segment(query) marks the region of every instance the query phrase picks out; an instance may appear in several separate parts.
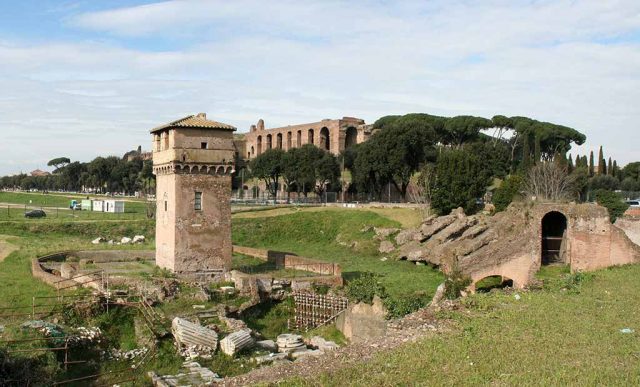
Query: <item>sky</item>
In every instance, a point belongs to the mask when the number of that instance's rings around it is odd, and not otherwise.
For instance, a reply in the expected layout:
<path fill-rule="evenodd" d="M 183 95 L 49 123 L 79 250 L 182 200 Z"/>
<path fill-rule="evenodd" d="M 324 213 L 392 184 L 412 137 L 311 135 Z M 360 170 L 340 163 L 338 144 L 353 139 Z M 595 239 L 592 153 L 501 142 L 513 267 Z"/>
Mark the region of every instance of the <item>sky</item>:
<path fill-rule="evenodd" d="M 1 0 L 0 11 L 0 176 L 45 168 L 49 159 L 62 156 L 86 162 L 100 155 L 120 155 L 140 145 L 150 150 L 150 128 L 194 113 L 207 112 L 207 117 L 236 126 L 240 134 L 263 117 L 267 128 L 353 115 L 372 123 L 383 115 L 419 112 L 450 116 L 464 114 L 491 117 L 496 114 L 526 116 L 575 128 L 587 135 L 587 143 L 577 150 L 583 154 L 604 145 L 605 158 L 612 156 L 622 165 L 640 158 L 640 0 L 576 1 L 499 1 L 281 0 L 180 0 L 159 2 L 127 0 Z"/>

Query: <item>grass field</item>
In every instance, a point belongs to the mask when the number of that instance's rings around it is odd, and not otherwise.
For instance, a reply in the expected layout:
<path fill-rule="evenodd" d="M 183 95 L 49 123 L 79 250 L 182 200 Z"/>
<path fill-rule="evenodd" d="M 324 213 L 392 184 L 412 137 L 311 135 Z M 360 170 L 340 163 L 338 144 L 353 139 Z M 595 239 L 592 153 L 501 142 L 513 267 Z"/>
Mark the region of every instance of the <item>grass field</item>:
<path fill-rule="evenodd" d="M 0 192 L 0 219 L 13 218 L 22 218 L 25 208 L 40 208 L 44 209 L 48 216 L 65 217 L 84 217 L 97 219 L 101 216 L 128 216 L 132 218 L 139 214 L 146 214 L 146 203 L 143 199 L 111 197 L 91 195 L 52 193 L 48 194 L 38 193 L 12 192 Z M 112 199 L 125 201 L 125 214 L 118 214 L 96 213 L 90 211 L 72 211 L 68 210 L 70 202 L 73 199 L 80 201 L 88 196 L 92 199 L 101 200 L 107 200 Z"/>
<path fill-rule="evenodd" d="M 286 215 L 259 217 L 234 217 L 233 228 L 234 243 L 245 246 L 271 249 L 291 252 L 301 255 L 341 264 L 344 278 L 348 280 L 356 277 L 364 272 L 372 272 L 380 275 L 382 282 L 392 296 L 398 297 L 418 291 L 424 291 L 427 297 L 431 296 L 437 286 L 444 280 L 441 273 L 427 266 L 418 266 L 406 261 L 397 262 L 392 259 L 383 260 L 383 256 L 377 252 L 378 242 L 373 239 L 373 231 L 364 232 L 360 231 L 366 226 L 395 227 L 401 226 L 397 222 L 370 211 L 352 211 L 336 208 L 321 208 L 290 212 Z M 349 246 L 355 242 L 355 247 Z M 282 212 L 283 208 L 275 211 Z M 261 215 L 267 213 L 262 210 Z"/>
<path fill-rule="evenodd" d="M 540 386 L 557 385 L 587 386 L 604 385 L 640 385 L 640 309 L 640 264 L 603 270 L 585 276 L 586 281 L 567 290 L 564 269 L 542 273 L 549 284 L 544 290 L 520 293 L 521 299 L 517 300 L 512 293 L 501 291 L 474 295 L 464 300 L 465 309 L 440 315 L 454 321 L 456 328 L 451 333 L 442 333 L 376 356 L 369 362 L 322 374 L 319 378 L 311 380 L 296 379 L 285 381 L 281 385 L 366 386 L 434 385 L 536 385 Z M 635 333 L 621 333 L 624 328 L 631 328 Z"/>

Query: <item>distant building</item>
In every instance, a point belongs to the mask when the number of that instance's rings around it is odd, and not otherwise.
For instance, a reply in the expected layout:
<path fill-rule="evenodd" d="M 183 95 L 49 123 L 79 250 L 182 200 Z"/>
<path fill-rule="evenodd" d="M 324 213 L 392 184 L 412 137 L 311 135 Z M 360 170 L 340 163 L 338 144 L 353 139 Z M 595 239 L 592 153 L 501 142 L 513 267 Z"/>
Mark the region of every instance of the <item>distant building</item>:
<path fill-rule="evenodd" d="M 135 150 L 130 151 L 126 153 L 123 157 L 123 159 L 129 162 L 139 159 L 144 161 L 148 160 L 152 160 L 152 152 L 143 152 L 141 146 L 137 146 L 139 147 Z"/>
<path fill-rule="evenodd" d="M 249 133 L 245 133 L 243 137 L 236 136 L 235 146 L 239 154 L 245 159 L 253 159 L 265 151 L 272 148 L 286 150 L 300 147 L 306 144 L 312 144 L 337 156 L 344 150 L 352 146 L 366 141 L 372 133 L 372 125 L 367 125 L 363 119 L 351 117 L 344 117 L 340 119 L 326 119 L 312 123 L 291 125 L 277 128 L 265 129 L 264 121 L 260 119 L 256 125 L 252 125 Z"/>
<path fill-rule="evenodd" d="M 49 172 L 43 171 L 39 169 L 37 169 L 35 170 L 30 172 L 30 175 L 36 177 L 48 176 L 51 175 Z"/>

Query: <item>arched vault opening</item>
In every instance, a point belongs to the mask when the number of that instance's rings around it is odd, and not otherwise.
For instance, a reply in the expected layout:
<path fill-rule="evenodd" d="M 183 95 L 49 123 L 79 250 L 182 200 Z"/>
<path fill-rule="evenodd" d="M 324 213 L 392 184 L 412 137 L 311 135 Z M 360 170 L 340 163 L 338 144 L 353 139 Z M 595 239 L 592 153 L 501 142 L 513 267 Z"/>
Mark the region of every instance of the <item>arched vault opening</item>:
<path fill-rule="evenodd" d="M 566 245 L 567 219 L 565 215 L 556 211 L 551 211 L 542 218 L 541 225 L 541 261 L 542 265 L 547 265 L 557 263 L 566 263 Z"/>

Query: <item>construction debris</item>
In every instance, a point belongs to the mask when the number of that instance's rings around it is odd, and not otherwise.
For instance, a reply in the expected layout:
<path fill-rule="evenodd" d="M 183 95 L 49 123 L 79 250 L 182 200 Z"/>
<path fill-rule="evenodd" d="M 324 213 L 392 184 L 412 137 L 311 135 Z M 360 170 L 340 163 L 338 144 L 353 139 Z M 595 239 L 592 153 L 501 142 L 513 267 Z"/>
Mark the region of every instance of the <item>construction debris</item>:
<path fill-rule="evenodd" d="M 319 350 L 324 352 L 325 351 L 332 351 L 337 349 L 340 347 L 335 342 L 326 340 L 322 337 L 318 336 L 315 336 L 310 339 L 309 344 Z"/>
<path fill-rule="evenodd" d="M 173 334 L 177 342 L 179 347 L 200 346 L 215 351 L 218 341 L 218 335 L 215 331 L 181 318 L 177 317 L 172 320 L 172 326 Z"/>
<path fill-rule="evenodd" d="M 246 330 L 241 330 L 230 334 L 220 341 L 220 347 L 223 353 L 232 356 L 244 349 L 252 347 L 255 343 L 254 339 L 250 336 L 250 331 Z"/>
<path fill-rule="evenodd" d="M 147 374 L 151 378 L 152 382 L 155 387 L 167 387 L 190 386 L 196 387 L 203 386 L 209 386 L 214 383 L 218 383 L 223 380 L 220 376 L 207 368 L 203 367 L 198 362 L 185 362 L 180 374 L 163 376 L 157 375 L 155 372 L 151 371 Z"/>
<path fill-rule="evenodd" d="M 296 351 L 305 350 L 306 346 L 303 340 L 301 335 L 291 334 L 282 334 L 277 337 L 276 344 L 277 342 L 278 351 L 282 353 L 288 353 Z"/>

